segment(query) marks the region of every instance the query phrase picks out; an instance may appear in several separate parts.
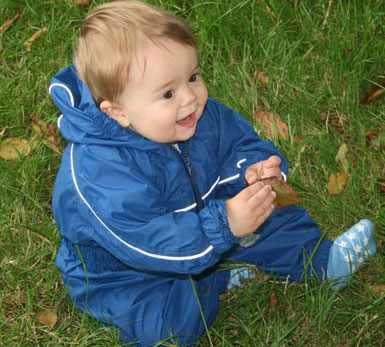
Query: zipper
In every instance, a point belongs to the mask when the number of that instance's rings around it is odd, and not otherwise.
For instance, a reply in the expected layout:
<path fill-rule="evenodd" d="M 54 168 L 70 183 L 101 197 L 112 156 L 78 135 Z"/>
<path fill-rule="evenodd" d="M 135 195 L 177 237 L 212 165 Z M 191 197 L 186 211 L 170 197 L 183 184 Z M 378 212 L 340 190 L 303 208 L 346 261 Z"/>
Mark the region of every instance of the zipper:
<path fill-rule="evenodd" d="M 201 195 L 194 176 L 193 168 L 191 164 L 190 157 L 190 146 L 187 140 L 184 144 L 183 154 L 178 145 L 174 144 L 170 145 L 181 161 L 189 179 L 194 195 L 196 206 L 195 210 L 197 213 L 204 207 L 204 203 L 201 197 Z"/>

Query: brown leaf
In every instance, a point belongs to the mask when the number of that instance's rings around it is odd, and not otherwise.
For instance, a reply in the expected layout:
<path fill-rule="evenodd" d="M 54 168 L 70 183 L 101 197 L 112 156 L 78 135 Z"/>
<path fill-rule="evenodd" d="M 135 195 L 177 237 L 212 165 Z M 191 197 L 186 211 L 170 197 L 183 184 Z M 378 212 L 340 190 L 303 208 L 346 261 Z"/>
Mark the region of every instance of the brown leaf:
<path fill-rule="evenodd" d="M 346 185 L 346 176 L 344 172 L 337 172 L 339 173 L 335 174 L 334 173 L 330 175 L 329 180 L 327 187 L 330 195 L 338 195 L 342 193 Z"/>
<path fill-rule="evenodd" d="M 229 321 L 237 323 L 235 322 L 239 322 L 238 321 L 235 317 L 231 316 L 230 316 L 228 319 Z"/>
<path fill-rule="evenodd" d="M 262 84 L 267 84 L 268 82 L 268 77 L 266 77 L 266 76 L 262 71 L 258 70 L 257 69 L 256 74 L 257 80 Z"/>
<path fill-rule="evenodd" d="M 297 195 L 294 189 L 286 182 L 280 179 L 276 178 L 267 178 L 259 180 L 263 182 L 267 185 L 270 185 L 277 195 L 273 202 L 276 208 L 280 208 L 288 206 L 300 202 L 300 200 Z"/>
<path fill-rule="evenodd" d="M 26 45 L 27 51 L 29 51 L 31 50 L 32 43 L 36 40 L 41 37 L 41 35 L 47 32 L 47 27 L 42 27 L 44 28 L 40 29 L 34 33 L 31 37 L 24 42 L 25 47 Z"/>
<path fill-rule="evenodd" d="M 383 130 L 379 132 L 378 135 L 375 136 L 371 138 L 370 144 L 371 146 L 376 148 L 380 148 L 385 146 L 385 130 Z"/>
<path fill-rule="evenodd" d="M 91 2 L 91 0 L 75 0 L 76 4 L 83 6 L 88 6 Z"/>
<path fill-rule="evenodd" d="M 351 52 L 353 50 L 350 48 L 346 48 L 348 49 L 345 49 L 341 51 L 341 55 L 344 56 Z"/>
<path fill-rule="evenodd" d="M 347 155 L 348 155 L 349 151 L 349 150 L 346 144 L 344 142 L 339 148 L 338 152 L 335 158 L 336 162 L 340 162 L 346 174 L 347 173 L 349 172 L 349 163 Z"/>
<path fill-rule="evenodd" d="M 365 104 L 369 104 L 370 102 L 384 94 L 385 94 L 385 78 L 382 78 L 378 86 L 378 84 L 371 84 L 371 85 L 368 92 L 365 96 L 361 98 L 361 103 Z"/>
<path fill-rule="evenodd" d="M 253 115 L 253 119 L 261 126 L 262 126 L 266 134 L 269 139 L 276 139 L 281 138 L 285 140 L 289 140 L 289 131 L 287 126 L 285 122 L 283 122 L 279 116 L 262 110 L 258 110 L 260 111 L 255 111 Z"/>
<path fill-rule="evenodd" d="M 384 294 L 385 292 L 385 285 L 371 285 L 373 284 L 369 285 L 369 288 L 373 291 L 378 294 Z"/>
<path fill-rule="evenodd" d="M 294 138 L 293 142 L 296 143 L 301 142 L 303 140 L 303 136 L 301 135 L 295 135 Z"/>
<path fill-rule="evenodd" d="M 20 305 L 25 305 L 26 303 L 26 297 L 24 293 L 22 293 L 18 292 L 10 295 L 5 298 L 3 302 L 5 305 L 10 307 L 17 304 Z"/>
<path fill-rule="evenodd" d="M 17 11 L 13 18 L 10 18 L 5 21 L 1 26 L 0 29 L 0 33 L 4 32 L 19 16 L 19 14 Z"/>
<path fill-rule="evenodd" d="M 32 150 L 36 146 L 36 142 L 32 141 L 22 138 L 8 138 L 3 141 L 2 142 L 0 150 L 0 158 L 7 160 L 19 160 L 21 156 L 28 156 Z"/>
<path fill-rule="evenodd" d="M 270 314 L 274 314 L 274 313 L 278 307 L 279 303 L 279 300 L 274 291 L 272 291 L 270 297 Z"/>
<path fill-rule="evenodd" d="M 385 179 L 381 179 L 381 178 L 377 180 L 377 186 L 381 193 L 384 194 L 385 194 Z"/>
<path fill-rule="evenodd" d="M 56 313 L 51 311 L 39 311 L 37 314 L 36 318 L 39 323 L 53 327 L 57 322 L 58 318 Z"/>
<path fill-rule="evenodd" d="M 369 130 L 368 130 L 365 135 L 366 137 L 366 141 L 367 145 L 370 145 L 373 139 L 376 139 L 377 137 L 373 131 Z"/>
<path fill-rule="evenodd" d="M 54 127 L 44 121 L 40 120 L 36 114 L 32 114 L 34 115 L 31 115 L 32 122 L 32 126 L 34 130 L 38 135 L 42 136 L 42 140 L 45 145 L 61 155 L 62 154 L 59 147 L 56 133 Z"/>

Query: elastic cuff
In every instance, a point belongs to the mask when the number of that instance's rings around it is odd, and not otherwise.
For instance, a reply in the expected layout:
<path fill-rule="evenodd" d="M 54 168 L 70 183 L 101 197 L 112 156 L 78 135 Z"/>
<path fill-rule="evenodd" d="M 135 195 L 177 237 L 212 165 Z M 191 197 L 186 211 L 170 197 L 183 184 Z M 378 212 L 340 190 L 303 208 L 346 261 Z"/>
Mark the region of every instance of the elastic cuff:
<path fill-rule="evenodd" d="M 203 229 L 210 244 L 215 248 L 217 253 L 222 254 L 228 251 L 234 244 L 238 244 L 239 240 L 231 231 L 228 223 L 227 216 L 227 212 L 224 201 L 220 200 L 212 200 L 206 207 L 199 212 Z"/>

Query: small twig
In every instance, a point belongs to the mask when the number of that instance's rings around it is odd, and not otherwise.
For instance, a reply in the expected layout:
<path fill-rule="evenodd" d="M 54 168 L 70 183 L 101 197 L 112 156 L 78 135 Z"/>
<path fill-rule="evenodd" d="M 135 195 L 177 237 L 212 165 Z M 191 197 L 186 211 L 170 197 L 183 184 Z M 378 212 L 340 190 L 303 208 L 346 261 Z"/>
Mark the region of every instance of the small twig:
<path fill-rule="evenodd" d="M 24 42 L 24 44 L 29 52 L 31 50 L 31 46 L 34 41 L 39 38 L 42 34 L 47 32 L 47 27 L 42 27 L 44 28 L 40 29 L 34 33 L 31 37 Z"/>
<path fill-rule="evenodd" d="M 0 33 L 4 32 L 19 16 L 19 12 L 16 12 L 16 13 L 13 18 L 10 18 L 5 21 L 1 26 L 0 29 Z"/>
<path fill-rule="evenodd" d="M 327 11 L 325 15 L 325 17 L 323 21 L 322 28 L 323 29 L 327 22 L 329 15 L 331 6 L 332 0 L 330 0 L 328 6 Z"/>

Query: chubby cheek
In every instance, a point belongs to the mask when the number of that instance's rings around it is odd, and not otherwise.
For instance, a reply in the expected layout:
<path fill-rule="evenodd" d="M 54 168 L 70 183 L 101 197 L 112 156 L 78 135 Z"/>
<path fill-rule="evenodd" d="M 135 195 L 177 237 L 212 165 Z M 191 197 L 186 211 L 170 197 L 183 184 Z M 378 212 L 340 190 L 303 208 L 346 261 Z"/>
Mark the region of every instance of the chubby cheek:
<path fill-rule="evenodd" d="M 202 89 L 201 87 L 202 98 L 204 101 L 204 105 L 207 101 L 208 95 L 208 91 L 204 82 L 202 82 Z"/>
<path fill-rule="evenodd" d="M 202 83 L 202 88 L 200 88 L 198 96 L 200 109 L 201 109 L 201 112 L 203 112 L 203 110 L 207 102 L 208 96 L 208 92 L 206 87 L 204 83 Z"/>

